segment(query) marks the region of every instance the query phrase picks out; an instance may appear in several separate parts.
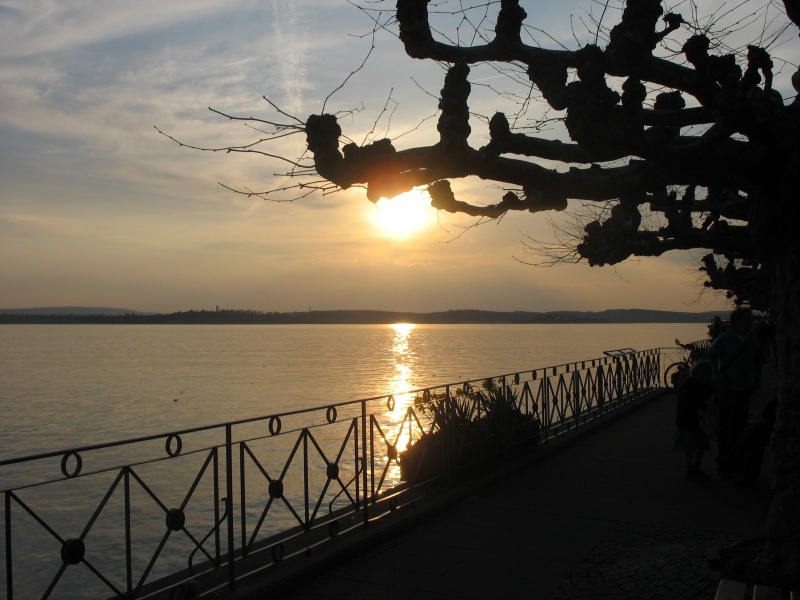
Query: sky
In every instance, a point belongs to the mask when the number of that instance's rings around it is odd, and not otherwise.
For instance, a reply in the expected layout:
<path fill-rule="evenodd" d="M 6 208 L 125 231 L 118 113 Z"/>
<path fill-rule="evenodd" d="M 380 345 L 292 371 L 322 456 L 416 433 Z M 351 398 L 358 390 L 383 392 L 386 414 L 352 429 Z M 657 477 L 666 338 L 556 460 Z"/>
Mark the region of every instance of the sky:
<path fill-rule="evenodd" d="M 348 113 L 341 120 L 345 135 L 358 143 L 388 135 L 398 148 L 435 143 L 436 104 L 444 73 L 440 64 L 410 59 L 395 36 L 383 31 L 373 38 L 371 16 L 345 0 L 172 0 L 0 0 L 0 309 L 57 306 L 105 306 L 152 312 L 227 309 L 278 311 L 369 309 L 424 312 L 455 309 L 554 311 L 629 308 L 699 311 L 729 308 L 727 300 L 702 291 L 695 258 L 677 251 L 655 259 L 632 260 L 615 267 L 591 268 L 585 263 L 536 267 L 524 244 L 529 238 L 553 241 L 549 215 L 514 214 L 474 227 L 474 220 L 432 211 L 419 196 L 373 205 L 359 189 L 292 200 L 291 192 L 276 196 L 277 202 L 235 193 L 229 189 L 261 191 L 297 183 L 284 177 L 288 164 L 262 155 L 201 151 L 179 146 L 158 130 L 194 147 L 216 148 L 251 143 L 263 134 L 244 123 L 218 114 L 290 121 L 271 109 L 264 96 L 300 121 L 320 111 Z M 575 31 L 593 8 L 577 0 L 556 2 L 524 1 L 536 40 L 544 46 L 576 48 Z M 504 79 L 498 72 L 474 69 L 471 109 L 484 115 L 508 108 L 494 92 Z M 503 192 L 487 182 L 469 181 L 457 188 L 464 198 L 494 204 Z M 303 134 L 275 140 L 266 150 L 295 160 L 306 150 Z M 476 148 L 486 143 L 485 131 L 475 122 L 470 143 Z M 407 220 L 419 219 L 408 232 L 397 228 Z"/>

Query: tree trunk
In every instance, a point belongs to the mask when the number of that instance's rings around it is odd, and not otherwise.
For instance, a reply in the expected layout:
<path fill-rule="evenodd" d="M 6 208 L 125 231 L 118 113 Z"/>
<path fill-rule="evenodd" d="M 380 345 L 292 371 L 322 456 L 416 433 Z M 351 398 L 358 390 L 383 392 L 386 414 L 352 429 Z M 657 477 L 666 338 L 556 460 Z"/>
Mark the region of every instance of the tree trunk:
<path fill-rule="evenodd" d="M 779 375 L 777 416 L 770 445 L 773 466 L 773 498 L 765 526 L 766 546 L 758 560 L 752 565 L 753 569 L 783 580 L 782 584 L 793 589 L 800 587 L 800 239 L 797 229 L 800 218 L 798 191 L 800 184 L 800 152 L 792 145 L 791 136 L 775 136 L 771 165 L 773 169 L 766 180 L 773 182 L 768 192 L 754 199 L 754 218 L 751 223 L 758 247 L 771 268 L 772 304 L 771 316 L 776 324 L 776 353 Z M 797 113 L 795 109 L 793 117 L 796 125 Z"/>
<path fill-rule="evenodd" d="M 797 586 L 800 581 L 800 278 L 800 261 L 795 250 L 778 259 L 774 267 L 774 305 L 773 316 L 778 326 L 776 334 L 776 355 L 779 369 L 778 406 L 776 420 L 770 445 L 773 464 L 773 488 L 774 496 L 768 515 L 765 531 L 767 542 L 763 553 L 753 566 L 756 573 L 786 579 L 785 585 Z"/>

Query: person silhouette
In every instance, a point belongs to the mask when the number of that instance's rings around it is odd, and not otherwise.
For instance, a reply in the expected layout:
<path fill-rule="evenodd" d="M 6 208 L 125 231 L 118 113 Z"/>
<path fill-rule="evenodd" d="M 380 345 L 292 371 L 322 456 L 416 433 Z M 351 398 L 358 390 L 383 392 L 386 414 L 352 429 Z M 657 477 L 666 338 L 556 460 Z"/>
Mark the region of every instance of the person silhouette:
<path fill-rule="evenodd" d="M 760 388 L 761 380 L 761 352 L 757 338 L 751 332 L 753 317 L 752 312 L 749 308 L 739 307 L 730 314 L 730 327 L 716 338 L 704 355 L 714 365 L 716 388 L 716 398 L 718 410 L 718 469 L 724 477 L 731 477 L 727 462 L 733 445 L 742 434 L 748 423 L 751 394 Z"/>
<path fill-rule="evenodd" d="M 714 340 L 724 331 L 724 327 L 720 317 L 719 316 L 715 316 L 709 326 L 709 337 Z"/>
<path fill-rule="evenodd" d="M 702 482 L 707 480 L 711 477 L 702 471 L 701 466 L 704 453 L 710 449 L 709 439 L 701 427 L 701 415 L 707 408 L 710 399 L 714 391 L 714 387 L 712 382 L 713 368 L 709 361 L 701 360 L 690 368 L 689 375 L 680 385 L 677 395 L 674 443 L 673 450 L 684 450 L 686 466 L 685 478 L 690 481 Z"/>

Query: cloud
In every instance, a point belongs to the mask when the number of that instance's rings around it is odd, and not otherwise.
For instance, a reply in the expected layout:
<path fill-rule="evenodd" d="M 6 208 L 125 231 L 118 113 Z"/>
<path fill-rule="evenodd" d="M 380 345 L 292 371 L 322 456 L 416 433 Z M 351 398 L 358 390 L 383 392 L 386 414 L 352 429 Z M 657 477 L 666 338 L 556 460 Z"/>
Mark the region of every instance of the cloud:
<path fill-rule="evenodd" d="M 273 14 L 271 43 L 268 56 L 278 74 L 281 97 L 274 100 L 283 103 L 289 113 L 301 113 L 304 107 L 303 102 L 303 94 L 309 87 L 306 77 L 306 66 L 308 58 L 306 52 L 310 44 L 309 31 L 303 27 L 296 3 L 278 2 L 274 0 L 271 2 Z"/>

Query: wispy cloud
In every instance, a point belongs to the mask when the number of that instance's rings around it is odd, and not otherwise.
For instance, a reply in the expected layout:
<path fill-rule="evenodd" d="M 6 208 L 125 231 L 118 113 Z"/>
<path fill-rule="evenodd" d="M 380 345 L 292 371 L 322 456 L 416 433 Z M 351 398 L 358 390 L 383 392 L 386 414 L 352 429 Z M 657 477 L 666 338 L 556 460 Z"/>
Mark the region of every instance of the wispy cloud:
<path fill-rule="evenodd" d="M 267 58 L 277 73 L 282 97 L 276 100 L 281 102 L 289 113 L 301 114 L 305 107 L 303 103 L 303 94 L 308 87 L 306 68 L 308 58 L 307 51 L 310 45 L 309 31 L 302 24 L 296 3 L 280 2 L 273 0 L 271 4 L 274 17 L 272 24 L 272 34 Z"/>

